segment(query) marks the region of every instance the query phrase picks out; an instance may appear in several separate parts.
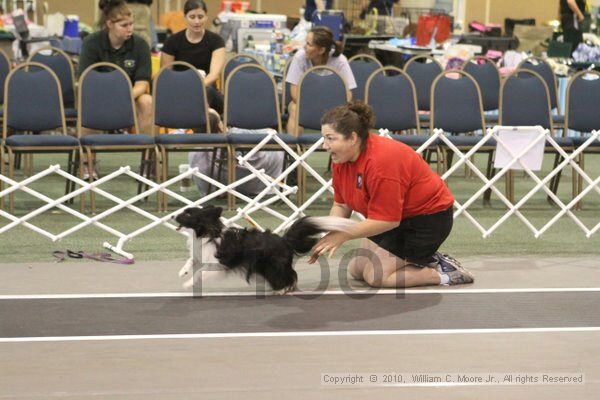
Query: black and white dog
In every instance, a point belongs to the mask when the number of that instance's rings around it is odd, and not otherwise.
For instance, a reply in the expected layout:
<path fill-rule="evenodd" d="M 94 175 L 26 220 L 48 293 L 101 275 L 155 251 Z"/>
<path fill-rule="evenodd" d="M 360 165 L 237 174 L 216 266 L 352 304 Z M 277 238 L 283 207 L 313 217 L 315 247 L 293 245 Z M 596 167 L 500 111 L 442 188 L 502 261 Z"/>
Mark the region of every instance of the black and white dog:
<path fill-rule="evenodd" d="M 180 227 L 191 229 L 190 257 L 180 271 L 178 276 L 182 277 L 193 271 L 193 276 L 184 283 L 184 288 L 190 288 L 202 277 L 203 281 L 212 276 L 222 276 L 228 272 L 237 271 L 243 273 L 247 282 L 258 275 L 264 279 L 278 295 L 296 289 L 297 275 L 293 268 L 293 256 L 307 254 L 317 242 L 319 234 L 328 231 L 345 231 L 356 222 L 349 219 L 336 217 L 304 217 L 295 221 L 282 237 L 267 231 L 263 232 L 253 229 L 226 228 L 220 220 L 222 208 L 209 205 L 204 208 L 188 208 L 174 218 Z M 213 266 L 207 269 L 208 264 Z"/>

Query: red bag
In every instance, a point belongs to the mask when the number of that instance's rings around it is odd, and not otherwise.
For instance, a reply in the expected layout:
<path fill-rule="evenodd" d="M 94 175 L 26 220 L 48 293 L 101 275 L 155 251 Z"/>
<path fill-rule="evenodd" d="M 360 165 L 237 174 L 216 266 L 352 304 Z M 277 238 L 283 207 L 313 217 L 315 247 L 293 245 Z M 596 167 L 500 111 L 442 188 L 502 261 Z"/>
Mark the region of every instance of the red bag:
<path fill-rule="evenodd" d="M 221 0 L 221 6 L 220 10 L 222 11 L 233 12 L 238 12 L 245 13 L 249 8 L 250 2 L 248 1 L 226 0 Z"/>
<path fill-rule="evenodd" d="M 416 36 L 416 44 L 420 46 L 428 46 L 434 34 L 435 34 L 434 39 L 436 43 L 442 43 L 450 38 L 451 28 L 451 21 L 449 15 L 421 15 L 418 20 Z"/>

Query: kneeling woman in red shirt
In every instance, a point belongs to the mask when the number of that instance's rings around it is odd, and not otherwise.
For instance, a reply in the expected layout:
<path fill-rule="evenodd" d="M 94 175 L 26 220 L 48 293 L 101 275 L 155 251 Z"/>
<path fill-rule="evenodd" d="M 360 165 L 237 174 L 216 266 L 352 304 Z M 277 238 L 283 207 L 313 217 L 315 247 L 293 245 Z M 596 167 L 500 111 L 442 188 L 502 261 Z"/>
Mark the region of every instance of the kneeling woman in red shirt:
<path fill-rule="evenodd" d="M 363 280 L 372 287 L 408 287 L 428 285 L 443 285 L 473 282 L 473 276 L 454 259 L 437 251 L 450 233 L 453 223 L 453 195 L 441 179 L 418 154 L 408 146 L 394 140 L 369 133 L 374 121 L 373 113 L 369 106 L 358 101 L 329 110 L 321 120 L 324 149 L 331 154 L 333 177 L 334 203 L 329 215 L 349 218 L 353 210 L 359 212 L 367 218 L 355 225 L 347 232 L 330 232 L 315 245 L 310 262 L 315 262 L 320 255 L 326 253 L 330 255 L 344 242 L 351 239 L 364 238 L 350 260 L 348 267 L 350 273 L 355 279 Z"/>

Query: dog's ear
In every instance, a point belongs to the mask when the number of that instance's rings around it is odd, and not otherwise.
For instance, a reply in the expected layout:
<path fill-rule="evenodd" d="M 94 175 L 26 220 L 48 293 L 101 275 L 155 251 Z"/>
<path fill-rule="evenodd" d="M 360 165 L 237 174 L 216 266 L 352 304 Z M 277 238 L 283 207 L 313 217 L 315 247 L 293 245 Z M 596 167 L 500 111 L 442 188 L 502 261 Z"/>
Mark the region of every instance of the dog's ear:
<path fill-rule="evenodd" d="M 208 216 L 212 219 L 216 219 L 220 218 L 223 209 L 220 207 L 211 206 L 209 207 L 205 207 L 205 209 L 204 209 Z"/>

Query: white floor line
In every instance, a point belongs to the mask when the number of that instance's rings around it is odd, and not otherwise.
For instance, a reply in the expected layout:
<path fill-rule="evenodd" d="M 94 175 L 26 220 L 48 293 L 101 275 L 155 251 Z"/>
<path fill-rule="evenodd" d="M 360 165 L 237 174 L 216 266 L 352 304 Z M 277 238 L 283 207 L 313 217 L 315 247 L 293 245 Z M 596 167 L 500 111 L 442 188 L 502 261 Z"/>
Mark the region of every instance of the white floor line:
<path fill-rule="evenodd" d="M 472 294 L 515 293 L 551 293 L 574 292 L 600 292 L 600 287 L 586 287 L 574 288 L 508 288 L 486 289 L 451 288 L 431 289 L 355 289 L 315 291 L 311 290 L 290 292 L 287 296 L 343 295 L 380 295 L 403 294 Z M 226 291 L 222 292 L 205 292 L 201 293 L 183 292 L 163 292 L 149 293 L 145 292 L 135 293 L 96 293 L 64 294 L 34 294 L 12 295 L 0 295 L 0 300 L 25 300 L 48 299 L 91 299 L 114 298 L 144 298 L 187 297 L 230 297 L 253 296 L 280 296 L 271 292 L 262 293 L 250 292 Z"/>
<path fill-rule="evenodd" d="M 180 339 L 217 339 L 250 338 L 297 337 L 323 337 L 356 336 L 390 336 L 397 335 L 401 336 L 414 335 L 438 335 L 461 334 L 504 334 L 527 333 L 567 333 L 600 332 L 600 327 L 558 327 L 554 328 L 517 328 L 495 329 L 438 329 L 416 330 L 383 330 L 361 331 L 327 331 L 305 332 L 262 332 L 228 333 L 180 334 L 136 335 L 77 336 L 30 337 L 0 338 L 0 343 L 33 342 L 55 342 L 78 341 L 107 341 L 130 340 L 157 340 Z"/>

